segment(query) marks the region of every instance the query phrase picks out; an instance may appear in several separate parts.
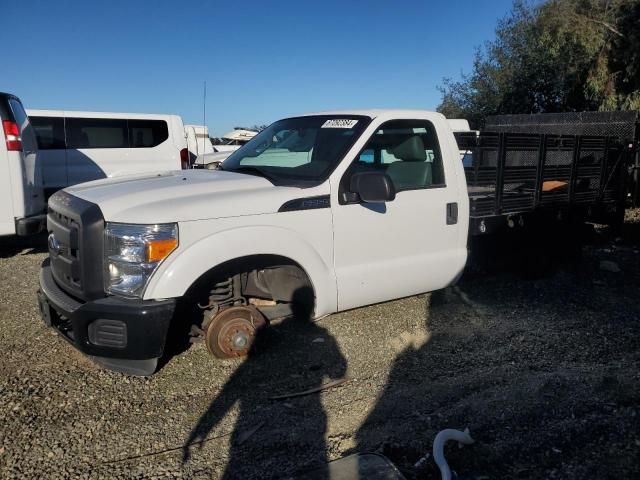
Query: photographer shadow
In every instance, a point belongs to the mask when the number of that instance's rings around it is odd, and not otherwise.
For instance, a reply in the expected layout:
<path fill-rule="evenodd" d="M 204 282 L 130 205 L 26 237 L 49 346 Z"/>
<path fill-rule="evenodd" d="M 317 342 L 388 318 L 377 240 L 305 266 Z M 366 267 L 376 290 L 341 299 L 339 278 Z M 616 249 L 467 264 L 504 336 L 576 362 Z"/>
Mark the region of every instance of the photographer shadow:
<path fill-rule="evenodd" d="M 271 398 L 277 395 L 311 390 L 320 387 L 328 379 L 340 379 L 346 374 L 347 362 L 334 338 L 324 327 L 312 321 L 312 310 L 307 302 L 296 302 L 301 298 L 308 298 L 309 292 L 299 291 L 294 296 L 294 315 L 276 325 L 259 330 L 248 356 L 237 368 L 192 429 L 183 447 L 183 466 L 205 447 L 206 442 L 226 435 L 225 425 L 237 414 L 229 442 L 228 460 L 220 479 L 260 478 L 263 471 L 295 472 L 301 468 L 322 467 L 327 463 L 325 437 L 327 418 L 318 393 L 283 399 Z"/>

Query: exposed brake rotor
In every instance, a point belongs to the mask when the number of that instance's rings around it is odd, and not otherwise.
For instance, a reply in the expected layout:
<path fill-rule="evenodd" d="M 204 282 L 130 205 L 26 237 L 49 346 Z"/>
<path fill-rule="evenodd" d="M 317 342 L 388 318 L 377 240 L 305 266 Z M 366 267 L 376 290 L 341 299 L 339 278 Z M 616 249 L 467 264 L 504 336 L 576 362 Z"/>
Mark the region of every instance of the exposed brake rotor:
<path fill-rule="evenodd" d="M 222 310 L 210 320 L 206 329 L 205 339 L 208 351 L 213 355 L 219 358 L 234 358 L 246 356 L 250 351 L 255 339 L 258 330 L 266 326 L 267 322 L 264 316 L 253 306 L 234 306 Z"/>

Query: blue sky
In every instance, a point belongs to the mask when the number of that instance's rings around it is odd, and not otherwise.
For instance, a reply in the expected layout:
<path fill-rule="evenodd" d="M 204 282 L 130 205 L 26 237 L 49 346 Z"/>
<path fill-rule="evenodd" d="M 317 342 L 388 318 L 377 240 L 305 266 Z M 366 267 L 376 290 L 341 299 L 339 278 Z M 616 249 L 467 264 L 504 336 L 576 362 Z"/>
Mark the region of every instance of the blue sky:
<path fill-rule="evenodd" d="M 4 49 L 4 59 L 0 66 L 0 90 L 18 94 L 28 108 L 165 113 L 181 114 L 185 123 L 202 123 L 202 82 L 207 81 L 207 121 L 212 135 L 220 135 L 233 127 L 267 123 L 295 113 L 344 108 L 390 107 L 435 109 L 441 98 L 437 88 L 443 77 L 456 76 L 471 69 L 475 47 L 492 38 L 497 20 L 509 12 L 512 0 L 333 1 L 223 2 L 187 1 L 20 1 L 3 1 L 0 43 Z"/>

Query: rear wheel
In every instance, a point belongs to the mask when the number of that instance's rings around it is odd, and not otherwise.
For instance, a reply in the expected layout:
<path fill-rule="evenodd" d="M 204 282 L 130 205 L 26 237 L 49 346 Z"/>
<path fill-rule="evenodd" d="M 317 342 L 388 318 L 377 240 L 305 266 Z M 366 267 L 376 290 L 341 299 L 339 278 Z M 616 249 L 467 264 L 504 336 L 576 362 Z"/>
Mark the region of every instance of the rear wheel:
<path fill-rule="evenodd" d="M 267 325 L 265 318 L 254 306 L 234 306 L 222 310 L 211 320 L 206 330 L 205 338 L 208 351 L 213 355 L 219 358 L 234 358 L 246 356 L 250 351 L 253 345 L 258 331 Z"/>

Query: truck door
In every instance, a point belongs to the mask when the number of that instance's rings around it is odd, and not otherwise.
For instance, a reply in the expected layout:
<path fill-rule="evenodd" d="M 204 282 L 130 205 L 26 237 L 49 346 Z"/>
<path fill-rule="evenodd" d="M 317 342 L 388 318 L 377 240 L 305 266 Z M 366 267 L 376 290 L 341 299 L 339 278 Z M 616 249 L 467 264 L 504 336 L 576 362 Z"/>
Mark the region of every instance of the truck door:
<path fill-rule="evenodd" d="M 466 261 L 466 242 L 460 234 L 460 223 L 456 217 L 459 195 L 454 166 L 443 160 L 434 125 L 428 120 L 394 120 L 382 124 L 375 132 L 336 185 L 332 185 L 332 190 L 338 189 L 338 202 L 332 201 L 335 250 L 334 258 L 338 289 L 338 309 L 342 310 L 444 288 L 459 276 Z M 383 171 L 391 178 L 396 190 L 396 197 L 393 201 L 377 204 L 363 203 L 349 194 L 349 179 L 354 173 L 371 170 Z"/>

